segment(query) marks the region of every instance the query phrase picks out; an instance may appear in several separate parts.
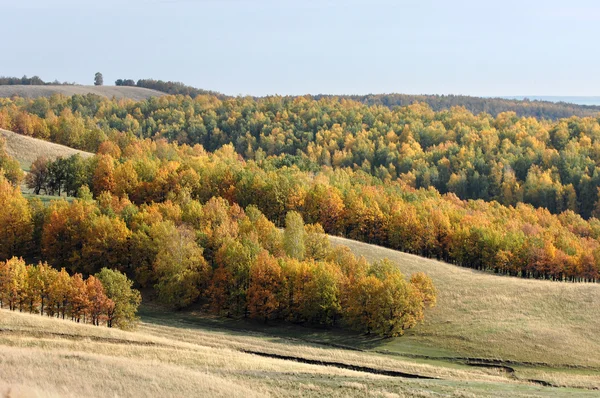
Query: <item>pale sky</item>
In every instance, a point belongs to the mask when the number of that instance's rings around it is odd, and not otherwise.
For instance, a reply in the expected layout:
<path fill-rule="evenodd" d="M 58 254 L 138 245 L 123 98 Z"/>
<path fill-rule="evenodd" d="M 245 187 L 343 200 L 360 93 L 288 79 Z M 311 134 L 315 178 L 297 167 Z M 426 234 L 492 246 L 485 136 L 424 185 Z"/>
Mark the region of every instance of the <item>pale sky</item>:
<path fill-rule="evenodd" d="M 302 94 L 366 94 L 370 93 L 459 94 L 486 96 L 526 95 L 600 95 L 600 1 L 498 0 L 494 1 L 448 0 L 306 0 L 302 1 L 282 0 L 0 0 L 3 39 L 0 60 L 0 76 L 38 75 L 45 80 L 73 81 L 82 84 L 92 84 L 95 71 L 103 72 L 105 84 L 113 84 L 117 78 L 150 78 L 179 81 L 196 87 L 214 90 L 233 95 Z"/>

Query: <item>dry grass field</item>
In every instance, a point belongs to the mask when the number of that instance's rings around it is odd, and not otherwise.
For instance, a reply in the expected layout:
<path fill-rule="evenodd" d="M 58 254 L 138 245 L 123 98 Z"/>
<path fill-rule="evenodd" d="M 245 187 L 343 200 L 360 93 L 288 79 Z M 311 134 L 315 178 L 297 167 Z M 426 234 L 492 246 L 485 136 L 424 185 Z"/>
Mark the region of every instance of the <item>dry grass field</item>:
<path fill-rule="evenodd" d="M 396 262 L 406 274 L 424 270 L 432 276 L 439 290 L 439 306 L 430 312 L 427 322 L 397 339 L 371 338 L 340 330 L 319 330 L 290 325 L 265 325 L 261 323 L 212 318 L 193 311 L 172 312 L 152 304 L 144 304 L 141 313 L 142 323 L 134 333 L 0 310 L 0 393 L 10 397 L 31 396 L 210 396 L 335 397 L 358 396 L 387 397 L 527 397 L 598 396 L 600 388 L 600 362 L 599 321 L 600 286 L 525 280 L 475 272 L 439 262 L 339 238 L 331 238 L 335 244 L 343 244 L 372 260 L 387 257 Z"/>
<path fill-rule="evenodd" d="M 94 94 L 109 98 L 126 99 L 130 99 L 138 101 L 145 100 L 151 97 L 156 97 L 166 95 L 166 94 L 155 90 L 137 87 L 113 86 L 82 86 L 58 85 L 40 86 L 18 85 L 5 85 L 0 87 L 0 97 L 9 98 L 13 96 L 17 96 L 26 98 L 49 97 L 55 94 L 60 94 L 65 96 Z"/>
<path fill-rule="evenodd" d="M 55 159 L 58 157 L 68 157 L 78 153 L 83 157 L 89 157 L 94 155 L 88 152 L 78 150 L 65 146 L 30 137 L 5 130 L 0 129 L 0 136 L 4 137 L 6 141 L 6 150 L 8 155 L 18 160 L 24 170 L 29 170 L 30 166 L 39 156 L 45 156 L 49 159 Z"/>
<path fill-rule="evenodd" d="M 580 389 L 545 387 L 529 382 L 520 381 L 499 370 L 423 363 L 412 360 L 306 344 L 290 339 L 274 338 L 258 333 L 223 332 L 184 327 L 174 319 L 165 316 L 166 325 L 144 322 L 136 332 L 126 332 L 33 315 L 16 313 L 0 310 L 0 394 L 12 397 L 94 397 L 117 396 L 130 397 L 169 396 L 325 397 L 369 396 L 374 397 L 459 397 L 594 396 L 598 391 Z M 416 379 L 376 374 L 377 370 L 391 370 L 419 374 L 432 379 Z M 276 355 L 314 360 L 321 363 L 311 364 L 288 359 L 275 358 Z M 364 367 L 363 371 L 340 368 L 339 364 L 351 364 Z"/>

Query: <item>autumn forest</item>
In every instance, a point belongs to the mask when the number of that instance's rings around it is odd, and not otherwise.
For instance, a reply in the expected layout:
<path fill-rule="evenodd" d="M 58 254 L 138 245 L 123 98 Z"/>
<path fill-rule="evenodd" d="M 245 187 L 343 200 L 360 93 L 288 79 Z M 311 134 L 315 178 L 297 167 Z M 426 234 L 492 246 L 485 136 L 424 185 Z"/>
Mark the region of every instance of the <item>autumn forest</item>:
<path fill-rule="evenodd" d="M 206 312 L 229 317 L 246 317 L 266 322 L 280 321 L 325 326 L 341 326 L 385 336 L 396 336 L 425 319 L 427 308 L 436 304 L 436 284 L 424 272 L 405 276 L 390 261 L 368 262 L 341 246 L 331 246 L 327 234 L 342 236 L 456 264 L 463 267 L 515 277 L 545 279 L 561 282 L 597 282 L 600 278 L 600 119 L 586 115 L 558 119 L 523 117 L 512 111 L 474 114 L 463 107 L 436 110 L 422 102 L 400 107 L 365 103 L 346 98 L 306 97 L 226 98 L 209 93 L 195 96 L 171 95 L 139 102 L 85 95 L 0 99 L 0 128 L 94 153 L 91 157 L 37 158 L 25 174 L 0 143 L 0 261 L 0 301 L 5 307 L 87 322 L 128 328 L 135 324 L 140 289 L 173 310 L 199 306 Z M 37 198 L 40 193 L 64 198 L 47 203 Z"/>

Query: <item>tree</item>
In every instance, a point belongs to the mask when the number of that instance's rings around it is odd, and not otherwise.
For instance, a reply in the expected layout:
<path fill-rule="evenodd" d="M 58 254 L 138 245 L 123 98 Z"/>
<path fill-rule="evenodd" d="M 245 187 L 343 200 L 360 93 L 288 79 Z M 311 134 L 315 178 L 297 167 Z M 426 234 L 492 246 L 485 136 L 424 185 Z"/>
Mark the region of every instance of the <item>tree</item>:
<path fill-rule="evenodd" d="M 48 164 L 48 177 L 46 186 L 45 191 L 52 195 L 56 194 L 60 197 L 66 183 L 69 173 L 69 164 L 67 159 L 60 157 Z"/>
<path fill-rule="evenodd" d="M 85 316 L 91 303 L 88 294 L 85 282 L 81 274 L 77 273 L 71 277 L 71 285 L 69 301 L 70 305 L 70 311 L 71 319 L 79 323 L 84 316 L 84 323 L 85 321 Z"/>
<path fill-rule="evenodd" d="M 284 233 L 284 247 L 287 255 L 298 260 L 303 260 L 306 252 L 305 241 L 306 234 L 302 217 L 298 212 L 292 211 L 286 215 L 286 227 Z"/>
<path fill-rule="evenodd" d="M 39 195 L 42 189 L 47 192 L 48 186 L 49 174 L 48 165 L 49 163 L 47 158 L 43 156 L 40 156 L 33 162 L 30 168 L 30 172 L 26 175 L 26 183 L 27 187 L 33 190 L 34 194 Z"/>
<path fill-rule="evenodd" d="M 45 305 L 48 303 L 51 298 L 52 294 L 52 288 L 56 279 L 58 276 L 58 271 L 50 266 L 46 263 L 41 263 L 36 267 L 38 272 L 39 280 L 39 284 L 40 314 L 44 315 L 46 309 Z"/>
<path fill-rule="evenodd" d="M 87 314 L 92 324 L 98 326 L 103 318 L 108 319 L 108 315 L 110 314 L 114 316 L 115 312 L 115 302 L 107 297 L 103 284 L 99 279 L 93 276 L 89 276 L 85 283 L 85 287 L 88 301 Z"/>
<path fill-rule="evenodd" d="M 118 328 L 127 330 L 135 327 L 138 321 L 136 314 L 138 308 L 141 302 L 141 296 L 139 291 L 132 289 L 133 281 L 129 280 L 126 275 L 118 271 L 104 268 L 94 276 L 102 283 L 107 297 L 114 303 L 113 307 L 109 301 L 104 303 L 105 308 L 108 309 L 107 318 L 107 327 L 117 326 Z M 96 291 L 94 294 L 98 295 L 97 286 L 91 289 Z M 95 283 L 93 280 L 90 284 Z"/>
<path fill-rule="evenodd" d="M 24 261 L 15 257 L 0 264 L 0 301 L 3 305 L 8 304 L 9 309 L 15 311 L 18 305 L 20 310 L 22 311 L 28 286 L 28 274 L 26 265 Z"/>
<path fill-rule="evenodd" d="M 422 297 L 422 300 L 424 304 L 430 307 L 436 306 L 437 298 L 437 291 L 433 284 L 432 280 L 427 274 L 420 272 L 412 275 L 410 281 L 410 282 L 417 290 Z"/>
<path fill-rule="evenodd" d="M 247 295 L 249 286 L 251 269 L 254 263 L 260 248 L 250 242 L 240 242 L 232 238 L 227 238 L 222 244 L 216 254 L 215 262 L 221 267 L 224 267 L 230 277 L 227 291 L 226 292 L 227 300 L 220 304 L 234 314 L 246 316 L 248 307 Z"/>
<path fill-rule="evenodd" d="M 156 281 L 155 287 L 158 292 L 159 300 L 178 309 L 186 307 L 196 300 L 209 279 L 210 269 L 203 255 L 203 250 L 197 245 L 193 231 L 183 227 L 177 228 L 172 222 L 168 221 L 153 225 L 150 234 L 153 240 L 158 247 L 158 251 L 153 265 L 153 269 Z"/>
<path fill-rule="evenodd" d="M 263 251 L 258 256 L 250 272 L 250 282 L 248 290 L 248 305 L 250 317 L 256 319 L 263 319 L 265 323 L 269 320 L 277 317 L 285 294 L 285 282 L 281 268 L 275 259 L 267 252 Z"/>
<path fill-rule="evenodd" d="M 42 252 L 46 260 L 52 265 L 57 267 L 62 266 L 68 266 L 72 272 L 83 272 L 85 264 L 82 258 L 82 247 L 91 228 L 90 227 L 97 215 L 98 211 L 96 205 L 92 202 L 80 200 L 76 200 L 71 203 L 64 201 L 57 201 L 51 204 L 46 217 L 42 232 Z"/>
<path fill-rule="evenodd" d="M 323 260 L 329 253 L 331 247 L 329 237 L 325 233 L 322 226 L 319 224 L 309 224 L 305 226 L 306 233 L 305 237 L 306 257 L 316 260 Z"/>
<path fill-rule="evenodd" d="M 0 173 L 0 260 L 8 259 L 16 255 L 23 255 L 32 238 L 33 226 L 31 212 L 27 201 L 22 195 L 19 187 L 13 187 Z"/>
<path fill-rule="evenodd" d="M 88 274 L 92 274 L 99 271 L 103 266 L 113 269 L 119 269 L 124 270 L 128 263 L 129 256 L 127 242 L 131 236 L 131 232 L 127 227 L 124 221 L 119 218 L 112 218 L 105 215 L 101 215 L 94 219 L 83 239 L 81 253 L 83 270 Z"/>
<path fill-rule="evenodd" d="M 110 192 L 114 192 L 115 186 L 114 169 L 115 170 L 113 157 L 109 155 L 99 155 L 98 160 L 93 176 L 93 187 L 94 195 L 96 196 L 100 195 L 103 191 Z"/>
<path fill-rule="evenodd" d="M 22 170 L 18 161 L 7 154 L 5 147 L 5 138 L 2 136 L 0 136 L 0 174 L 3 174 L 6 179 L 13 185 L 18 186 L 24 178 L 24 174 Z"/>
<path fill-rule="evenodd" d="M 302 318 L 314 324 L 331 325 L 335 324 L 341 309 L 340 302 L 340 288 L 342 276 L 339 268 L 335 264 L 323 262 L 319 262 L 310 265 L 308 269 L 309 273 L 304 281 L 302 292 L 303 300 L 299 308 Z"/>
<path fill-rule="evenodd" d="M 72 296 L 71 292 L 72 288 L 71 280 L 69 275 L 63 267 L 54 279 L 52 284 L 50 287 L 47 311 L 49 315 L 56 315 L 65 319 L 68 310 L 69 300 Z"/>
<path fill-rule="evenodd" d="M 98 72 L 96 73 L 95 74 L 94 81 L 94 85 L 97 86 L 102 86 L 103 84 L 103 77 L 102 73 Z"/>

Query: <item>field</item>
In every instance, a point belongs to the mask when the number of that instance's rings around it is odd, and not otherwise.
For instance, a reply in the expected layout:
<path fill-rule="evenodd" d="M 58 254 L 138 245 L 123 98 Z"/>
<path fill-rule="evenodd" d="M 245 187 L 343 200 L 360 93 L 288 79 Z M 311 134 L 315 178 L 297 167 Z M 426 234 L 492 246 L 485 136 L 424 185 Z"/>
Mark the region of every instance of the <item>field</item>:
<path fill-rule="evenodd" d="M 19 161 L 23 170 L 28 171 L 32 163 L 40 156 L 44 156 L 50 159 L 55 159 L 58 157 L 68 157 L 78 153 L 83 157 L 89 157 L 94 155 L 88 152 L 78 150 L 65 146 L 22 135 L 12 132 L 0 129 L 0 135 L 6 139 L 6 150 L 8 155 Z"/>
<path fill-rule="evenodd" d="M 524 280 L 479 273 L 450 265 L 339 238 L 332 238 L 335 244 L 342 243 L 370 259 L 387 257 L 398 263 L 405 273 L 423 270 L 431 274 L 439 289 L 439 306 L 430 313 L 426 323 L 397 339 L 378 339 L 339 330 L 325 330 L 286 325 L 266 325 L 247 321 L 213 318 L 191 311 L 173 313 L 147 302 L 141 309 L 142 324 L 134 333 L 0 310 L 0 392 L 15 396 L 235 396 L 243 390 L 246 396 L 372 396 L 379 397 L 414 396 L 423 397 L 446 396 L 597 396 L 600 385 L 600 349 L 598 309 L 600 302 L 600 286 Z"/>
<path fill-rule="evenodd" d="M 56 94 L 60 94 L 65 96 L 94 94 L 110 98 L 114 97 L 118 99 L 131 99 L 137 101 L 145 100 L 151 97 L 156 97 L 165 95 L 165 93 L 150 89 L 138 87 L 120 86 L 78 86 L 72 85 L 40 86 L 4 85 L 0 87 L 0 97 L 4 97 L 9 98 L 13 96 L 17 96 L 27 98 L 48 97 Z"/>

